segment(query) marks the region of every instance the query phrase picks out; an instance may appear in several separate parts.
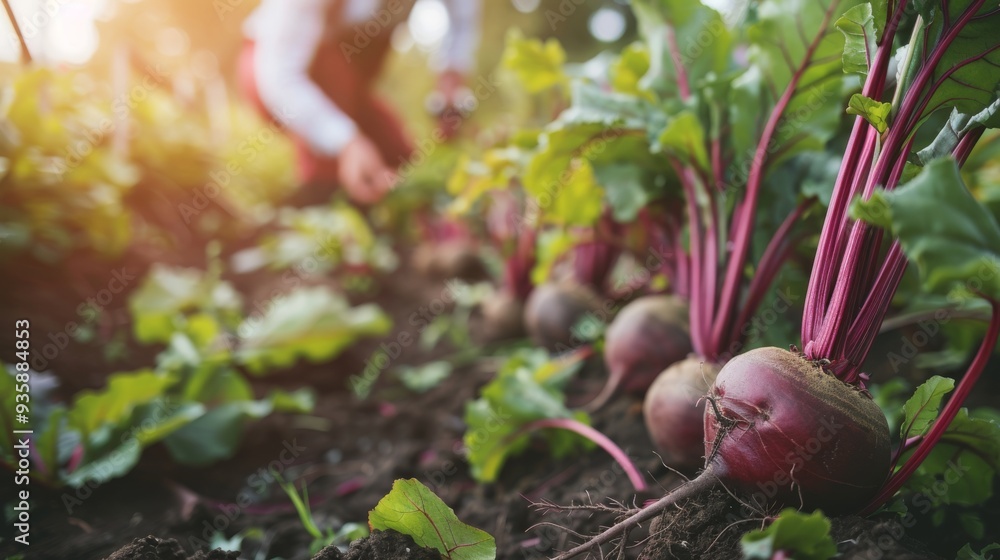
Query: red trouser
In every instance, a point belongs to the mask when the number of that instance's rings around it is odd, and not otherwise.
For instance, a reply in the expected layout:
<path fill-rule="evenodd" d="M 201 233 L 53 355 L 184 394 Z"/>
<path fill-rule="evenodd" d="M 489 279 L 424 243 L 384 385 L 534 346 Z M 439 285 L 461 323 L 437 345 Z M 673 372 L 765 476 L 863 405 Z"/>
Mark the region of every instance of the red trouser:
<path fill-rule="evenodd" d="M 389 39 L 392 29 L 384 29 L 361 53 L 351 57 L 350 63 L 340 49 L 341 40 L 324 40 L 314 59 L 309 73 L 313 80 L 341 111 L 350 117 L 358 127 L 379 149 L 388 166 L 399 167 L 413 152 L 412 143 L 395 111 L 374 93 L 373 84 L 390 49 Z M 337 159 L 314 153 L 303 139 L 291 133 L 296 146 L 299 181 L 306 185 L 334 185 L 337 181 Z M 255 45 L 252 41 L 246 41 L 238 62 L 238 82 L 246 98 L 267 118 L 272 118 L 260 99 L 253 62 Z M 348 45 L 354 39 L 344 38 Z"/>

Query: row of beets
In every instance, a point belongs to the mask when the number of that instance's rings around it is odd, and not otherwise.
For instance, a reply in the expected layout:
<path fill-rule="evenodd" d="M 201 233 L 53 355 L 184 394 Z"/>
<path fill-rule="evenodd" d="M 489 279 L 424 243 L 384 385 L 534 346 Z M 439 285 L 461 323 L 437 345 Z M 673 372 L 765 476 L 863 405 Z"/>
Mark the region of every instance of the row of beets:
<path fill-rule="evenodd" d="M 762 483 L 778 488 L 767 507 L 821 508 L 828 513 L 872 512 L 892 497 L 939 440 L 982 371 L 1000 335 L 1000 305 L 991 294 L 980 293 L 994 311 L 984 341 L 954 395 L 925 436 L 893 448 L 887 420 L 866 389 L 868 375 L 861 371 L 909 262 L 900 240 L 886 237 L 886 231 L 851 217 L 851 203 L 903 185 L 917 127 L 924 123 L 927 105 L 946 81 L 937 77 L 938 63 L 969 24 L 999 15 L 980 1 L 941 3 L 945 14 L 923 14 L 937 34 L 929 41 L 918 23 L 912 42 L 925 41 L 905 62 L 911 71 L 905 84 L 896 84 L 890 71 L 897 31 L 908 16 L 907 0 L 888 3 L 861 94 L 866 100 L 892 99 L 892 121 L 888 126 L 863 113 L 855 118 L 815 253 L 801 324 L 801 349 L 760 348 L 733 356 L 731 349 L 744 346 L 748 324 L 795 243 L 792 233 L 814 200 L 806 199 L 780 225 L 749 276 L 749 251 L 769 146 L 791 98 L 799 88 L 809 61 L 802 62 L 768 119 L 742 195 L 725 224 L 705 219 L 698 198 L 724 197 L 681 159 L 671 161 L 686 193 L 685 250 L 673 254 L 669 268 L 674 293 L 641 297 L 625 306 L 605 331 L 604 358 L 609 374 L 606 387 L 588 408 L 600 407 L 620 389 L 645 394 L 644 417 L 655 445 L 669 465 L 685 469 L 703 468 L 699 477 L 559 558 L 567 558 L 593 549 L 695 492 L 720 483 L 752 494 Z M 529 332 L 537 343 L 556 350 L 572 345 L 574 325 L 589 312 L 601 313 L 599 297 L 619 253 L 612 247 L 594 243 L 574 248 L 574 280 L 544 284 L 533 290 L 523 313 Z M 986 126 L 969 126 L 958 130 L 941 159 L 961 167 Z M 837 443 L 802 452 L 819 436 Z M 976 46 L 987 55 L 1000 48 L 1000 42 L 993 38 L 989 44 Z M 913 452 L 904 464 L 896 465 L 904 450 Z M 970 57 L 957 63 L 956 69 L 982 58 Z M 720 232 L 728 232 L 728 242 L 720 242 Z"/>

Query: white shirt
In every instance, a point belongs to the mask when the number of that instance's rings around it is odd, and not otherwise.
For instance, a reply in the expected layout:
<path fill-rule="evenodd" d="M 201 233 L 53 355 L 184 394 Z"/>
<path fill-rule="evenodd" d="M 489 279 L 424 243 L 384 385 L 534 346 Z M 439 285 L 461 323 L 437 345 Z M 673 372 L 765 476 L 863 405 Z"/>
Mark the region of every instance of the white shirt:
<path fill-rule="evenodd" d="M 330 0 L 264 0 L 246 21 L 244 32 L 257 44 L 253 62 L 259 97 L 272 116 L 307 142 L 315 152 L 335 157 L 357 133 L 357 125 L 336 106 L 312 80 L 309 75 L 310 66 L 326 31 L 327 12 Z M 479 39 L 480 0 L 443 0 L 449 12 L 450 21 L 449 32 L 441 49 L 446 68 L 468 73 L 474 63 L 474 55 Z M 344 30 L 369 21 L 378 10 L 385 9 L 381 0 L 344 0 L 342 23 Z"/>

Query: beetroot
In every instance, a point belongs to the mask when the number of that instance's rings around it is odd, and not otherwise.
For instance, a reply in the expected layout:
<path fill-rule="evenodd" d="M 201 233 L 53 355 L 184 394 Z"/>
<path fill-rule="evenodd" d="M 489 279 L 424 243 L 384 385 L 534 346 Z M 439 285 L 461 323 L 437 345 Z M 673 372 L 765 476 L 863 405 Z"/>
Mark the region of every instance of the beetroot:
<path fill-rule="evenodd" d="M 436 243 L 424 243 L 416 247 L 411 260 L 413 268 L 420 274 L 435 279 L 445 280 L 456 278 L 472 282 L 487 279 L 489 275 L 485 265 L 479 255 L 477 247 L 466 239 L 455 238 Z"/>
<path fill-rule="evenodd" d="M 707 408 L 705 414 L 705 452 L 709 462 L 721 465 L 720 476 L 744 491 L 763 498 L 762 506 L 776 503 L 822 509 L 827 513 L 858 511 L 877 493 L 890 471 L 890 434 L 885 416 L 869 395 L 826 372 L 818 365 L 792 352 L 771 347 L 752 350 L 729 361 L 719 373 L 712 391 L 714 405 Z"/>
<path fill-rule="evenodd" d="M 808 510 L 821 508 L 827 513 L 857 511 L 876 495 L 889 473 L 890 439 L 887 421 L 878 406 L 865 393 L 824 371 L 821 367 L 793 353 L 773 347 L 757 349 L 732 359 L 720 370 L 704 413 L 706 466 L 699 476 L 621 521 L 586 542 L 556 557 L 564 560 L 594 549 L 681 501 L 721 484 L 751 495 L 762 509 L 774 506 L 799 506 Z"/>
<path fill-rule="evenodd" d="M 646 394 L 643 409 L 645 423 L 654 444 L 661 454 L 664 463 L 681 469 L 693 469 L 704 465 L 705 440 L 703 426 L 705 399 L 719 372 L 719 367 L 696 358 L 690 357 L 670 366 L 657 377 Z"/>
<path fill-rule="evenodd" d="M 535 343 L 552 351 L 563 351 L 579 345 L 582 341 L 578 340 L 572 329 L 587 315 L 592 314 L 598 317 L 601 312 L 599 297 L 590 289 L 570 281 L 563 281 L 556 283 L 546 283 L 536 287 L 532 292 L 525 305 L 524 317 L 526 329 Z"/>
<path fill-rule="evenodd" d="M 483 336 L 486 341 L 493 342 L 517 338 L 523 335 L 525 331 L 524 320 L 524 304 L 516 297 L 506 291 L 501 291 L 493 297 L 484 300 L 480 305 L 480 309 L 484 323 Z"/>
<path fill-rule="evenodd" d="M 656 378 L 665 368 L 684 359 L 692 350 L 688 327 L 688 307 L 681 299 L 670 295 L 655 295 L 642 297 L 626 305 L 611 323 L 606 331 L 604 354 L 609 376 L 607 383 L 595 400 L 586 407 L 592 410 L 598 408 L 610 399 L 620 387 L 628 392 L 641 393 L 647 390 Z"/>

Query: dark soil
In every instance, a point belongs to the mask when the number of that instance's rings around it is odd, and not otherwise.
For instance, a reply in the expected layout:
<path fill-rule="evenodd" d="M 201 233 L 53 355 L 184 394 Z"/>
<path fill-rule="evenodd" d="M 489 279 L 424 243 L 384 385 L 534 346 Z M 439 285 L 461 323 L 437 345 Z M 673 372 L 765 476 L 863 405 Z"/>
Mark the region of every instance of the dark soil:
<path fill-rule="evenodd" d="M 765 527 L 763 516 L 754 516 L 747 508 L 724 489 L 717 489 L 685 501 L 668 510 L 651 524 L 649 541 L 640 556 L 640 560 L 696 560 L 706 558 L 741 558 L 740 540 L 744 532 Z M 923 545 L 910 537 L 898 522 L 886 519 L 866 519 L 854 516 L 832 518 L 831 536 L 838 547 L 839 558 L 855 560 L 940 560 L 939 556 L 932 553 Z"/>
<path fill-rule="evenodd" d="M 441 560 L 441 554 L 436 550 L 416 545 L 411 537 L 391 531 L 376 531 L 369 537 L 356 541 L 345 554 L 335 546 L 329 546 L 317 553 L 311 560 Z M 240 551 L 225 551 L 217 549 L 188 556 L 180 544 L 174 539 L 166 539 L 162 540 L 152 536 L 137 539 L 113 553 L 105 560 L 239 560 Z"/>
<path fill-rule="evenodd" d="M 412 538 L 394 531 L 374 531 L 371 536 L 353 543 L 346 554 L 341 555 L 336 547 L 329 547 L 316 556 L 311 560 L 334 560 L 340 558 L 347 560 L 439 560 L 443 557 L 437 550 L 418 546 L 414 542 Z"/>
<path fill-rule="evenodd" d="M 227 552 L 216 549 L 208 552 L 199 552 L 189 557 L 177 541 L 173 539 L 160 540 L 152 536 L 136 539 L 113 554 L 106 560 L 238 560 L 239 552 Z"/>

